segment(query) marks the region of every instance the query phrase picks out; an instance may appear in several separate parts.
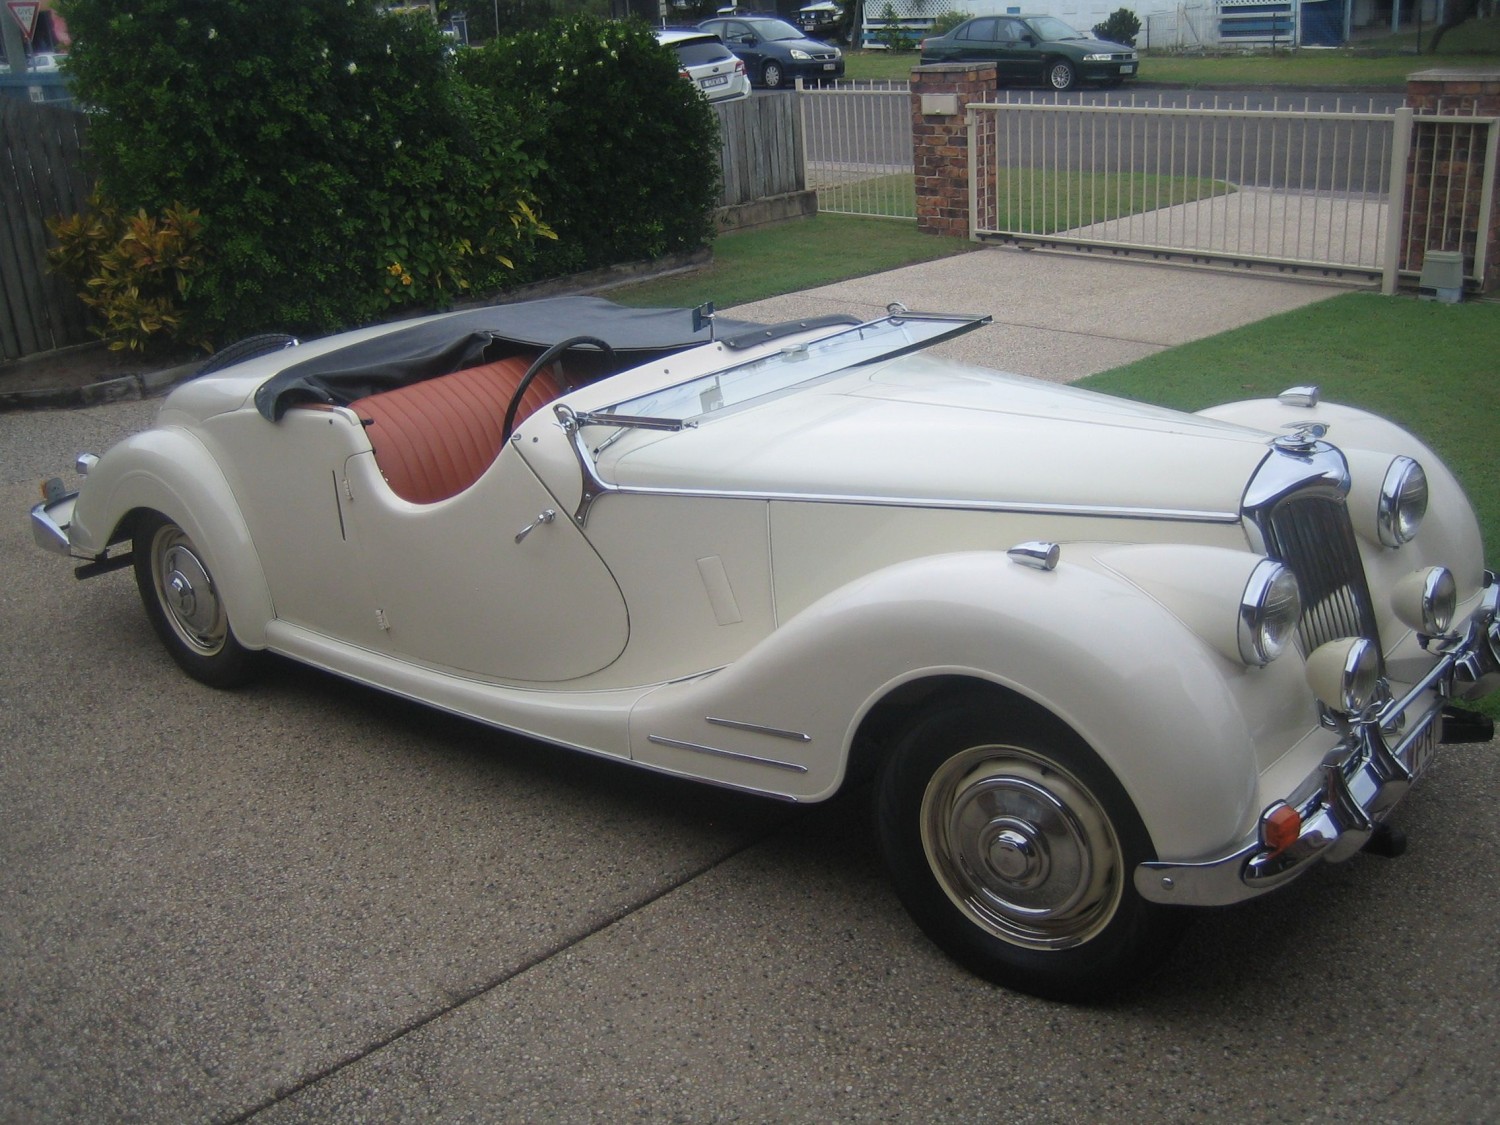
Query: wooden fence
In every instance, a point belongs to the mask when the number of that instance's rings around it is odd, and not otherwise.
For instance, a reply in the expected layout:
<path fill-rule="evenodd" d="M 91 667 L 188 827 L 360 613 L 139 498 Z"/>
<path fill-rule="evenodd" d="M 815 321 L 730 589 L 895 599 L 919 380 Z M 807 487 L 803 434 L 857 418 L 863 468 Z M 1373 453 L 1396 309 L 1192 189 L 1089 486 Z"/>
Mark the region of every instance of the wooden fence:
<path fill-rule="evenodd" d="M 723 188 L 720 206 L 733 206 L 805 190 L 807 185 L 802 150 L 800 117 L 797 111 L 797 95 L 758 96 L 715 106 L 721 123 Z"/>
<path fill-rule="evenodd" d="M 89 311 L 77 298 L 70 283 L 48 270 L 45 254 L 49 239 L 45 219 L 82 210 L 92 187 L 81 158 L 87 119 L 81 112 L 10 98 L 0 98 L 0 362 L 93 340 L 87 329 Z"/>

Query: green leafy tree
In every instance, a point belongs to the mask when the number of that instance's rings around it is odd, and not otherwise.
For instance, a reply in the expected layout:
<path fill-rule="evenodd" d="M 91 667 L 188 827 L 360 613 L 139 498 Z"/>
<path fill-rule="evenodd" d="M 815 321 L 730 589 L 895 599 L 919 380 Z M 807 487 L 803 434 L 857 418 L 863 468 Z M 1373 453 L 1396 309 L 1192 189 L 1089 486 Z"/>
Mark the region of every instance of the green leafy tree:
<path fill-rule="evenodd" d="M 1140 19 L 1129 9 L 1121 8 L 1115 11 L 1103 22 L 1093 26 L 1092 31 L 1096 38 L 1130 46 L 1134 46 L 1141 27 Z"/>
<path fill-rule="evenodd" d="M 162 214 L 178 204 L 202 215 L 201 262 L 187 301 L 194 320 L 221 339 L 267 328 L 322 329 L 344 326 L 394 306 L 439 304 L 464 291 L 495 288 L 544 231 L 529 204 L 534 165 L 522 150 L 523 124 L 504 103 L 462 81 L 445 55 L 443 41 L 429 18 L 384 14 L 366 0 L 309 0 L 269 6 L 257 0 L 70 0 L 64 9 L 75 39 L 69 66 L 77 98 L 94 109 L 90 144 L 104 197 L 120 210 Z"/>
<path fill-rule="evenodd" d="M 549 273 L 565 273 L 696 248 L 713 236 L 712 213 L 720 192 L 718 117 L 691 84 L 681 79 L 675 54 L 659 45 L 649 27 L 641 21 L 611 22 L 583 16 L 554 22 L 541 31 L 524 32 L 461 55 L 460 66 L 465 76 L 498 98 L 509 99 L 519 118 L 529 123 L 523 150 L 541 167 L 535 190 L 546 203 L 545 219 L 557 234 L 557 242 L 548 246 L 545 264 Z"/>
<path fill-rule="evenodd" d="M 880 18 L 883 22 L 881 26 L 875 33 L 874 38 L 886 49 L 893 52 L 912 51 L 917 45 L 917 40 L 913 33 L 899 23 L 900 17 L 891 3 L 887 2 L 881 11 Z"/>

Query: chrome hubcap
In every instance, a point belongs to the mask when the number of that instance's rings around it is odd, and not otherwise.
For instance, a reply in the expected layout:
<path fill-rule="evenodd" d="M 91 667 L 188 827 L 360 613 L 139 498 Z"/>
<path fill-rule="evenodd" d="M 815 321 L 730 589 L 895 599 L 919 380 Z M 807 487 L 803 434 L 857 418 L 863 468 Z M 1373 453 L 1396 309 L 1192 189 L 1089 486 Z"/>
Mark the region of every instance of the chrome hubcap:
<path fill-rule="evenodd" d="M 997 937 L 1032 949 L 1058 949 L 1082 944 L 1107 925 L 1119 903 L 1124 884 L 1119 843 L 1102 808 L 1084 784 L 1041 756 L 1017 747 L 983 746 L 964 751 L 942 764 L 924 792 L 921 815 L 923 844 L 933 871 L 947 896 L 972 920 Z"/>
<path fill-rule="evenodd" d="M 153 545 L 153 573 L 158 594 L 168 622 L 182 640 L 202 655 L 213 655 L 223 647 L 227 634 L 227 621 L 207 568 L 197 556 L 191 542 L 179 528 L 168 526 L 159 531 Z"/>

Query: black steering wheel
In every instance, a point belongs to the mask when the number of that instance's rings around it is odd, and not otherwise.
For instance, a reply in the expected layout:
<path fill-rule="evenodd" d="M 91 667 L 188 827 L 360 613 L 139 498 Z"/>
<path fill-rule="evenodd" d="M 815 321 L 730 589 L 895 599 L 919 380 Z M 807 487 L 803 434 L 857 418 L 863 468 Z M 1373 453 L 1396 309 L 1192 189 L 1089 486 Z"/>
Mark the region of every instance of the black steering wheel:
<path fill-rule="evenodd" d="M 580 345 L 590 345 L 598 349 L 606 355 L 612 365 L 618 360 L 614 351 L 606 341 L 593 336 L 581 335 L 566 339 L 549 347 L 528 367 L 509 403 L 503 422 L 502 441 L 510 439 L 523 397 L 537 374 L 556 357 L 570 348 Z"/>

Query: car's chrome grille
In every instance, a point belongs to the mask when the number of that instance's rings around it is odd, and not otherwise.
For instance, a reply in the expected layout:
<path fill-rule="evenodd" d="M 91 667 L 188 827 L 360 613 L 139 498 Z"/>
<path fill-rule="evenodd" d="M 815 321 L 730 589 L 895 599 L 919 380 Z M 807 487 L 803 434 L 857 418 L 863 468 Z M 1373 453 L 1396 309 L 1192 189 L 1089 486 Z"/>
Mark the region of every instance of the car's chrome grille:
<path fill-rule="evenodd" d="M 1298 638 L 1305 654 L 1330 640 L 1353 636 L 1367 637 L 1380 647 L 1370 593 L 1344 498 L 1318 493 L 1294 493 L 1273 506 L 1267 524 L 1269 554 L 1289 566 L 1298 577 L 1304 608 Z"/>

